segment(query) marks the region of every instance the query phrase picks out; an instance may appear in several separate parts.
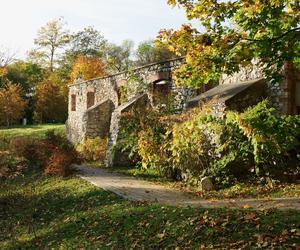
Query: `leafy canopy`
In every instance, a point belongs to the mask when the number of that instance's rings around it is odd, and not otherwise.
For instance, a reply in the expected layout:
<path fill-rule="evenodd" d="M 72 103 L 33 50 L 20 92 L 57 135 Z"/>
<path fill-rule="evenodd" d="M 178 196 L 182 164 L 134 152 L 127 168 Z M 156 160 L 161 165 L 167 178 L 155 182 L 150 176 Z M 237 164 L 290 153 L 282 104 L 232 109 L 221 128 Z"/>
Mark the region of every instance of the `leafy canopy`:
<path fill-rule="evenodd" d="M 95 56 L 91 57 L 87 57 L 83 55 L 82 55 L 77 58 L 72 68 L 71 77 L 72 81 L 76 80 L 79 75 L 85 80 L 89 80 L 93 78 L 100 77 L 104 76 L 106 73 L 105 66 L 101 59 Z"/>
<path fill-rule="evenodd" d="M 22 118 L 23 114 L 27 105 L 23 98 L 22 99 L 23 93 L 21 86 L 17 84 L 13 84 L 9 82 L 4 87 L 0 89 L 0 123 L 6 123 L 7 127 L 11 126 L 12 124 Z"/>
<path fill-rule="evenodd" d="M 196 87 L 202 83 L 206 83 L 212 80 L 216 80 L 224 73 L 229 74 L 238 71 L 240 67 L 248 65 L 252 58 L 259 58 L 262 66 L 267 77 L 273 78 L 278 77 L 278 73 L 282 67 L 285 61 L 292 61 L 298 66 L 300 66 L 300 25 L 299 27 L 300 13 L 299 0 L 237 0 L 233 1 L 207 0 L 167 0 L 172 7 L 179 6 L 185 10 L 189 20 L 196 20 L 200 22 L 201 26 L 201 31 L 191 25 L 183 25 L 178 31 L 170 30 L 163 30 L 159 33 L 158 41 L 168 45 L 170 49 L 180 56 L 185 55 L 187 60 L 182 67 L 177 71 L 176 78 L 177 82 L 190 86 Z"/>

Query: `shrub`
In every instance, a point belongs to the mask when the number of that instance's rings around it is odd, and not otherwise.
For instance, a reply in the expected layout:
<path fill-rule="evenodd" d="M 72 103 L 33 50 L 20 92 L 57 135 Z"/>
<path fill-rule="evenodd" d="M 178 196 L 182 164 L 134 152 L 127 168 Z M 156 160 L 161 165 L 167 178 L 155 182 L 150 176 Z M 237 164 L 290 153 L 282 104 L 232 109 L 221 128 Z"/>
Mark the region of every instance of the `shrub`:
<path fill-rule="evenodd" d="M 77 146 L 76 149 L 79 153 L 82 158 L 83 159 L 87 161 L 95 161 L 99 160 L 104 161 L 106 156 L 106 152 L 108 140 L 107 138 L 103 138 L 97 137 L 95 138 L 87 138 L 84 143 Z"/>
<path fill-rule="evenodd" d="M 46 135 L 46 139 L 32 139 L 24 137 L 18 137 L 11 140 L 9 149 L 14 157 L 20 157 L 27 160 L 29 164 L 34 166 L 43 167 L 45 173 L 56 173 L 66 175 L 70 173 L 70 165 L 74 163 L 79 163 L 80 161 L 76 151 L 71 143 L 63 136 L 59 134 L 54 133 L 54 131 L 49 131 Z"/>
<path fill-rule="evenodd" d="M 70 166 L 75 163 L 77 162 L 77 156 L 69 152 L 61 150 L 56 150 L 52 155 L 48 161 L 45 167 L 44 172 L 46 175 L 57 174 L 64 176 L 67 176 L 71 174 L 71 170 Z"/>
<path fill-rule="evenodd" d="M 139 147 L 139 139 L 142 140 L 141 135 L 142 137 L 144 132 L 150 129 L 157 135 L 160 131 L 164 131 L 164 126 L 160 119 L 162 114 L 158 111 L 148 107 L 143 107 L 141 108 L 137 108 L 129 111 L 123 114 L 120 121 L 120 134 L 118 144 L 116 150 L 122 151 L 127 153 L 131 159 L 140 160 Z"/>
<path fill-rule="evenodd" d="M 270 177 L 280 179 L 288 172 L 299 172 L 300 132 L 300 116 L 277 116 L 275 111 L 266 100 L 242 113 L 227 112 L 225 119 L 215 118 L 208 114 L 209 108 L 205 106 L 200 110 L 193 111 L 183 115 L 167 116 L 154 110 L 127 113 L 122 125 L 121 142 L 123 149 L 129 150 L 140 160 L 142 167 L 155 169 L 172 176 L 178 178 L 178 174 L 185 177 L 188 181 L 198 182 L 202 176 L 211 176 L 217 185 L 222 186 L 227 185 L 250 178 Z"/>
<path fill-rule="evenodd" d="M 51 153 L 48 149 L 46 153 L 46 151 L 45 142 L 40 140 L 34 140 L 29 138 L 23 137 L 17 137 L 13 139 L 12 139 L 9 146 L 11 153 L 18 157 L 21 157 L 25 159 L 32 165 L 32 164 L 42 166 L 45 161 L 47 160 Z"/>
<path fill-rule="evenodd" d="M 47 131 L 46 138 L 44 142 L 47 147 L 46 147 L 45 151 L 47 152 L 47 148 L 51 150 L 51 155 L 46 162 L 44 170 L 44 174 L 58 174 L 64 176 L 68 176 L 71 172 L 71 165 L 76 163 L 80 163 L 80 158 L 77 152 L 72 144 L 68 141 L 66 137 L 63 136 L 52 131 Z"/>
<path fill-rule="evenodd" d="M 299 149 L 300 141 L 299 142 L 300 132 L 300 116 L 277 116 L 276 111 L 267 101 L 263 101 L 254 107 L 247 110 L 239 116 L 239 127 L 247 137 L 253 148 L 253 153 L 256 167 L 255 169 L 257 174 L 262 176 L 267 175 L 279 176 L 283 173 L 284 169 L 289 168 L 288 164 L 292 156 L 292 151 Z"/>

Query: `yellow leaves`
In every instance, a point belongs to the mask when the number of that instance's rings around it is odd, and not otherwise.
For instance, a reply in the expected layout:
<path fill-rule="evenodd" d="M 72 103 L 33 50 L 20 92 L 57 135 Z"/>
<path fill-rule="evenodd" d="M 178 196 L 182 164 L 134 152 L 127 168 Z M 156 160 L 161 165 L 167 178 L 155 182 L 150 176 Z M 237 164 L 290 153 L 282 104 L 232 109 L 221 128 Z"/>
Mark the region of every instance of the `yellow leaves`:
<path fill-rule="evenodd" d="M 175 7 L 177 3 L 177 1 L 175 0 L 168 0 L 168 4 L 172 6 L 173 7 Z"/>
<path fill-rule="evenodd" d="M 23 114 L 27 104 L 26 103 L 22 97 L 22 89 L 19 85 L 10 83 L 9 83 L 2 89 L 0 89 L 0 118 L 4 119 L 8 126 L 10 126 L 12 122 L 17 120 L 21 118 Z"/>
<path fill-rule="evenodd" d="M 0 77 L 1 77 L 5 76 L 8 72 L 6 67 L 0 67 Z"/>
<path fill-rule="evenodd" d="M 81 75 L 84 81 L 85 80 L 89 80 L 93 78 L 100 77 L 104 76 L 106 72 L 105 71 L 105 66 L 103 62 L 97 57 L 93 57 L 89 58 L 84 56 L 85 55 L 80 55 L 77 59 L 72 67 L 71 78 L 72 81 L 76 80 L 79 75 Z"/>
<path fill-rule="evenodd" d="M 255 212 L 250 212 L 252 213 L 247 213 L 244 217 L 245 220 L 250 221 L 254 220 L 258 217 L 257 216 Z"/>

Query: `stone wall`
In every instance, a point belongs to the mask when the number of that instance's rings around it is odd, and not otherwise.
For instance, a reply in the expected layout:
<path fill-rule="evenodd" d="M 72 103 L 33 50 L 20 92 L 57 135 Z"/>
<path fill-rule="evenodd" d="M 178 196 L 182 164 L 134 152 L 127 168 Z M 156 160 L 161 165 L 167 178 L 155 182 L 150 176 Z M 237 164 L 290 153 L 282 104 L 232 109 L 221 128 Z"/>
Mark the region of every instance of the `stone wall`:
<path fill-rule="evenodd" d="M 296 106 L 293 100 L 295 99 L 294 94 L 297 90 L 291 89 L 292 83 L 296 81 L 294 77 L 294 71 L 290 75 L 289 72 L 293 71 L 288 67 L 292 67 L 286 64 L 282 72 L 285 76 L 282 81 L 277 82 L 275 81 L 271 81 L 267 82 L 267 96 L 270 101 L 280 114 L 296 114 Z M 254 60 L 252 65 L 242 69 L 240 72 L 233 74 L 229 76 L 227 75 L 223 75 L 220 80 L 220 84 L 228 84 L 242 82 L 249 80 L 252 80 L 262 78 L 266 78 L 257 60 Z"/>
<path fill-rule="evenodd" d="M 149 98 L 148 100 L 148 96 L 146 93 L 138 96 L 132 99 L 127 103 L 120 106 L 116 109 L 114 111 L 112 114 L 110 130 L 109 136 L 108 147 L 107 151 L 106 164 L 107 166 L 111 166 L 120 165 L 125 162 L 128 163 L 129 161 L 124 153 L 117 151 L 115 147 L 119 139 L 119 125 L 121 121 L 122 117 L 122 113 L 123 114 L 138 107 L 143 107 L 150 103 Z"/>
<path fill-rule="evenodd" d="M 111 107 L 118 106 L 118 98 L 115 81 L 109 78 L 100 78 L 102 79 L 97 79 L 86 82 L 81 82 L 73 84 L 69 88 L 69 102 L 67 126 L 67 135 L 69 140 L 75 144 L 83 142 L 92 130 L 97 130 L 96 125 L 95 125 L 97 117 L 102 117 L 101 111 L 105 114 L 111 113 L 112 111 Z M 88 109 L 88 102 L 87 97 L 89 92 L 95 91 L 95 105 Z M 71 95 L 76 96 L 76 108 L 73 112 L 72 108 L 71 99 Z M 110 100 L 110 104 L 107 107 L 105 104 L 97 106 L 105 100 Z M 92 124 L 87 127 L 89 123 L 89 116 L 93 120 Z M 107 121 L 108 118 L 102 118 Z M 104 109 L 103 105 L 106 107 Z"/>
<path fill-rule="evenodd" d="M 96 105 L 90 108 L 84 113 L 83 120 L 84 126 L 86 129 L 84 137 L 87 138 L 94 138 L 99 137 L 103 138 L 107 137 L 108 134 L 110 129 L 111 117 L 112 113 L 114 109 L 114 105 L 112 101 L 110 99 L 106 99 L 108 100 L 103 101 Z"/>
<path fill-rule="evenodd" d="M 130 94 L 127 98 L 132 99 L 143 93 L 147 94 L 149 99 L 153 98 L 152 87 L 154 83 L 165 80 L 169 82 L 171 91 L 175 98 L 177 107 L 181 110 L 183 109 L 188 98 L 196 94 L 196 92 L 194 91 L 182 88 L 177 88 L 172 79 L 172 72 L 182 64 L 183 57 L 182 59 L 171 60 L 164 62 L 151 64 L 132 70 L 101 78 L 99 78 L 87 81 L 80 81 L 69 86 L 69 114 L 67 124 L 67 134 L 70 141 L 76 144 L 82 142 L 88 137 L 102 136 L 109 131 L 107 127 L 112 123 L 107 121 L 114 118 L 113 110 L 120 106 L 120 87 L 124 86 L 130 81 L 130 84 L 135 85 L 135 83 L 130 80 L 133 76 L 137 79 L 138 84 L 142 84 L 146 85 L 142 89 L 138 88 Z M 72 110 L 72 96 L 75 97 L 76 108 Z M 110 100 L 110 105 L 103 104 L 105 100 Z M 96 100 L 89 100 L 93 95 Z M 93 107 L 89 107 L 90 103 L 94 103 Z M 90 93 L 94 91 L 94 95 Z M 88 96 L 90 97 L 88 101 Z"/>

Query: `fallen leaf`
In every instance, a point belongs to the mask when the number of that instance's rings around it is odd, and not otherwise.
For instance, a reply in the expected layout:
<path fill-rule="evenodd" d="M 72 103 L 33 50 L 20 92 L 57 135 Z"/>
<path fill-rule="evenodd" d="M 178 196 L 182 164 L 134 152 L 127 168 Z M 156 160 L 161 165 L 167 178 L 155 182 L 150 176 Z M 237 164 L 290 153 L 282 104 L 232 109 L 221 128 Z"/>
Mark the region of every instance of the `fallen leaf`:
<path fill-rule="evenodd" d="M 252 220 L 256 219 L 256 215 L 253 211 L 252 213 L 247 213 L 244 217 L 245 220 Z"/>

